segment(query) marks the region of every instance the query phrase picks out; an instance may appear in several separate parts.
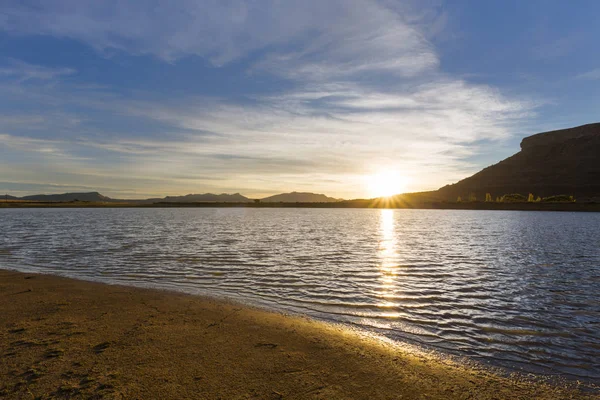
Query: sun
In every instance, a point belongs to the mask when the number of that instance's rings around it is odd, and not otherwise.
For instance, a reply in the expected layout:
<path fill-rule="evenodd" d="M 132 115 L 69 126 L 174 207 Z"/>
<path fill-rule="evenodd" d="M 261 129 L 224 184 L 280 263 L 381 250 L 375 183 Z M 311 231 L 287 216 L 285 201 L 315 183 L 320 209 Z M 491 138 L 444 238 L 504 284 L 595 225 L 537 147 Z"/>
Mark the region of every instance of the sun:
<path fill-rule="evenodd" d="M 366 183 L 370 197 L 388 197 L 405 192 L 407 183 L 408 181 L 406 177 L 402 175 L 397 171 L 393 170 L 382 170 L 366 177 Z"/>

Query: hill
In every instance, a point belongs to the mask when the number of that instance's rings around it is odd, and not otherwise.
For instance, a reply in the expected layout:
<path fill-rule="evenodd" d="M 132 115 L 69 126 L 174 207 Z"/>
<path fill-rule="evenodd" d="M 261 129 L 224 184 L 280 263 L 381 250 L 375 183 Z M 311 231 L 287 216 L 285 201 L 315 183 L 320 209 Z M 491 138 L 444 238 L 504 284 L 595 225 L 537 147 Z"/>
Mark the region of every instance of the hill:
<path fill-rule="evenodd" d="M 465 200 L 473 193 L 478 200 L 484 200 L 487 192 L 494 198 L 509 193 L 517 193 L 527 196 L 529 192 L 542 197 L 562 194 L 574 196 L 578 199 L 600 197 L 600 122 L 572 128 L 541 133 L 524 138 L 520 143 L 521 151 L 506 159 L 454 184 L 444 186 L 435 193 L 440 200 L 455 201 L 459 195 Z"/>
<path fill-rule="evenodd" d="M 238 193 L 232 194 L 217 194 L 207 193 L 203 194 L 190 194 L 182 196 L 169 196 L 162 198 L 149 199 L 145 201 L 154 203 L 158 202 L 177 203 L 211 202 L 215 202 L 219 203 L 224 202 L 233 202 L 238 203 L 251 202 L 254 201 Z"/>
<path fill-rule="evenodd" d="M 298 203 L 320 203 L 337 202 L 341 200 L 333 198 L 327 196 L 323 194 L 319 194 L 304 192 L 292 192 L 290 193 L 284 193 L 268 197 L 261 199 L 261 202 L 275 202 Z"/>
<path fill-rule="evenodd" d="M 108 197 L 104 196 L 97 192 L 86 192 L 84 193 L 68 193 L 60 194 L 42 195 L 44 194 L 26 196 L 19 198 L 22 200 L 34 201 L 49 202 L 68 202 L 77 200 L 79 201 L 102 202 L 107 202 L 112 200 Z"/>

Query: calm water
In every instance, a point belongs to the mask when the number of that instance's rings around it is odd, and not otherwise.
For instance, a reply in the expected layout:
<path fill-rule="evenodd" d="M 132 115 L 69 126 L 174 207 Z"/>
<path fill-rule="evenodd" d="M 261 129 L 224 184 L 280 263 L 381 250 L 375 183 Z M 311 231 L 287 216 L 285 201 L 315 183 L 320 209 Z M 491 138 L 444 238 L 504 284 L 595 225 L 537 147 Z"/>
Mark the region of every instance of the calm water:
<path fill-rule="evenodd" d="M 189 292 L 220 295 L 354 325 L 396 339 L 510 368 L 600 382 L 600 214 L 582 213 L 343 209 L 8 209 L 0 210 L 0 266 L 104 281 L 175 288 Z"/>

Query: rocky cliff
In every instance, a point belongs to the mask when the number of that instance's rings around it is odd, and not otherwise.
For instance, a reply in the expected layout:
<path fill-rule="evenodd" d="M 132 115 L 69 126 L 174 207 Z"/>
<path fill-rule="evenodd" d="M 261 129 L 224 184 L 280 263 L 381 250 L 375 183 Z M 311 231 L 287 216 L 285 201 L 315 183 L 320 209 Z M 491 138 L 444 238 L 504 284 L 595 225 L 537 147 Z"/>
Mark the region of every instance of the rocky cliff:
<path fill-rule="evenodd" d="M 521 143 L 521 151 L 506 159 L 454 184 L 445 186 L 437 191 L 437 195 L 444 200 L 455 201 L 459 195 L 466 200 L 472 193 L 480 200 L 484 200 L 487 192 L 494 198 L 509 193 L 519 193 L 527 196 L 529 192 L 542 197 L 561 194 L 572 195 L 581 200 L 600 196 L 600 122 L 572 128 L 541 133 L 524 138 Z"/>

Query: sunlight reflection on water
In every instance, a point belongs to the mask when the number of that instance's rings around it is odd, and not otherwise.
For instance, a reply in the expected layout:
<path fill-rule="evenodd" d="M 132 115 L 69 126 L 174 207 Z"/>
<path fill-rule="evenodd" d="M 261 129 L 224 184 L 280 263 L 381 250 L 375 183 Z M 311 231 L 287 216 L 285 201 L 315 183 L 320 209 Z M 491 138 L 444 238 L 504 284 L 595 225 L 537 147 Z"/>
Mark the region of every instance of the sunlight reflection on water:
<path fill-rule="evenodd" d="M 395 264 L 396 258 L 396 245 L 394 229 L 394 210 L 388 209 L 382 209 L 380 212 L 380 229 L 381 237 L 379 243 L 379 247 L 378 256 L 380 260 L 380 274 L 381 288 L 379 296 L 383 299 L 377 306 L 384 308 L 392 307 L 396 304 L 386 299 L 392 298 L 396 293 L 396 275 L 395 270 L 398 266 Z M 392 313 L 388 313 L 388 316 L 392 316 Z"/>

